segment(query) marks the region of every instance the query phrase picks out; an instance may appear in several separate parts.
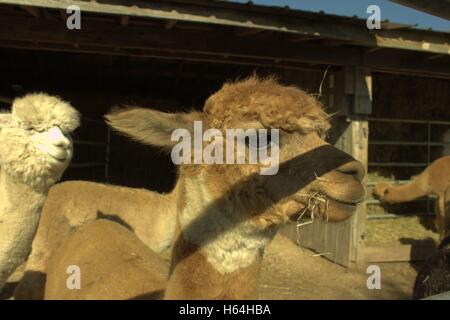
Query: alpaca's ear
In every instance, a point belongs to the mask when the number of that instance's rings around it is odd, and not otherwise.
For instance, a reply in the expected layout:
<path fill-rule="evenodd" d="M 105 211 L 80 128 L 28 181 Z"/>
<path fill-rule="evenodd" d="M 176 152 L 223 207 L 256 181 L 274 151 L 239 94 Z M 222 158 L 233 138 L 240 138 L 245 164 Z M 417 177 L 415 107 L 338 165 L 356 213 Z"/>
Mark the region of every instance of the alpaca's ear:
<path fill-rule="evenodd" d="M 134 139 L 143 143 L 159 147 L 170 148 L 180 141 L 171 141 L 172 132 L 177 129 L 187 129 L 193 136 L 194 121 L 202 121 L 202 115 L 200 112 L 180 113 L 167 113 L 150 109 L 140 108 L 117 109 L 105 116 L 108 124 L 114 129 L 129 136 Z"/>
<path fill-rule="evenodd" d="M 11 113 L 0 113 L 0 130 L 10 121 L 11 117 Z"/>

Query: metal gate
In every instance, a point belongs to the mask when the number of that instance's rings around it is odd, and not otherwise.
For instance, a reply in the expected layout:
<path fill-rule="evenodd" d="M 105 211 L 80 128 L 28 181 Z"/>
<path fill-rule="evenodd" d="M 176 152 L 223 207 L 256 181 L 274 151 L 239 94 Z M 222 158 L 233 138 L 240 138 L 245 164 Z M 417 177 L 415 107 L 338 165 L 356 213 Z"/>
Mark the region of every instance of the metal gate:
<path fill-rule="evenodd" d="M 432 154 L 432 148 L 450 146 L 450 141 L 443 142 L 433 140 L 433 132 L 438 127 L 447 127 L 450 133 L 450 121 L 438 121 L 418 120 L 400 119 L 378 118 L 369 118 L 370 124 L 378 122 L 384 123 L 403 124 L 418 125 L 422 127 L 426 133 L 426 140 L 422 141 L 417 141 L 411 140 L 405 141 L 383 140 L 373 140 L 369 139 L 369 146 L 392 146 L 393 148 L 402 146 L 417 147 L 426 147 L 426 161 L 420 162 L 378 162 L 368 161 L 369 174 L 372 170 L 371 169 L 378 167 L 405 168 L 420 168 L 421 172 L 431 163 L 438 158 Z M 371 214 L 370 205 L 379 205 L 380 201 L 371 197 L 366 201 L 369 207 L 367 219 L 379 219 L 396 218 L 400 215 L 388 212 L 383 214 Z M 414 202 L 426 202 L 426 211 L 420 214 L 433 216 L 435 214 L 433 201 L 434 203 L 435 196 L 430 195 L 430 196 L 415 200 Z M 395 180 L 383 181 L 391 184 L 406 184 L 412 181 L 409 179 L 403 180 Z M 378 181 L 374 181 L 369 179 L 367 185 L 369 189 L 375 185 Z"/>

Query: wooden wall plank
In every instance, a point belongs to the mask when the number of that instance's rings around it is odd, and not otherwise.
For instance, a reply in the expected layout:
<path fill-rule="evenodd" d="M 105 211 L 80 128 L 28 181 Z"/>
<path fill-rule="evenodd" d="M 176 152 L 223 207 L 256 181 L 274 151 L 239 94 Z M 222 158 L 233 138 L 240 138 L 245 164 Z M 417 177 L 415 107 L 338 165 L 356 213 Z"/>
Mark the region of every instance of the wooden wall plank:
<path fill-rule="evenodd" d="M 397 262 L 420 261 L 426 260 L 436 249 L 436 246 L 428 243 L 424 244 L 408 244 L 402 245 L 380 246 L 375 246 L 365 247 L 363 251 L 364 255 L 364 261 L 368 263 L 377 262 Z"/>
<path fill-rule="evenodd" d="M 31 17 L 17 17 L 1 16 L 0 21 L 0 47 L 18 47 L 32 49 L 98 53 L 99 54 L 153 56 L 175 59 L 181 58 L 203 60 L 213 59 L 227 63 L 229 59 L 244 58 L 259 61 L 264 60 L 273 64 L 284 65 L 303 63 L 310 63 L 330 65 L 357 65 L 385 72 L 393 72 L 437 77 L 450 78 L 450 64 L 446 62 L 447 57 L 433 60 L 425 60 L 413 52 L 403 52 L 384 50 L 363 56 L 361 49 L 357 47 L 341 46 L 327 47 L 323 45 L 304 44 L 300 45 L 277 39 L 259 39 L 255 37 L 232 37 L 224 29 L 203 31 L 178 28 L 167 30 L 161 27 L 138 26 L 130 24 L 126 29 L 115 22 L 94 21 L 88 16 L 84 16 L 81 30 L 68 30 L 65 26 L 65 22 L 46 19 L 35 19 Z"/>

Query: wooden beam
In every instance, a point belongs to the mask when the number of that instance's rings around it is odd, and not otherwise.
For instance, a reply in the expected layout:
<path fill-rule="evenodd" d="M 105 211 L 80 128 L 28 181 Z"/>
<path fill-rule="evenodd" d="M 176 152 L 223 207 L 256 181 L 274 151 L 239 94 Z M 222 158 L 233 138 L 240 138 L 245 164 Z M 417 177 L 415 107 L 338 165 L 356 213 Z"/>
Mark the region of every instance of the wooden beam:
<path fill-rule="evenodd" d="M 450 20 L 450 2 L 447 0 L 434 0 L 430 1 L 426 0 L 390 0 L 393 2 L 412 8 L 416 10 L 425 12 L 445 19 Z"/>
<path fill-rule="evenodd" d="M 290 42 L 295 43 L 308 41 L 315 40 L 324 39 L 320 37 L 307 37 L 301 36 L 299 37 L 294 37 L 287 40 Z"/>
<path fill-rule="evenodd" d="M 328 79 L 328 83 L 323 88 L 323 94 L 326 105 L 330 113 L 336 113 L 339 115 L 332 118 L 332 129 L 330 132 L 329 142 L 339 149 L 351 155 L 362 164 L 366 173 L 368 165 L 368 136 L 369 130 L 368 117 L 372 108 L 372 82 L 371 71 L 365 68 L 354 66 L 347 66 L 330 73 Z M 349 242 L 343 245 L 342 242 L 338 245 L 341 251 L 346 254 L 346 259 L 357 264 L 364 262 L 364 251 L 365 241 L 364 237 L 367 212 L 367 203 L 364 201 L 358 205 L 356 212 L 346 225 L 339 232 L 349 235 Z M 364 178 L 363 183 L 365 185 L 367 181 L 367 174 Z M 328 227 L 329 231 L 336 227 Z"/>
<path fill-rule="evenodd" d="M 366 54 L 369 54 L 380 50 L 383 48 L 377 47 L 373 47 L 375 48 L 371 48 L 365 51 Z"/>
<path fill-rule="evenodd" d="M 25 6 L 20 6 L 20 7 L 31 15 L 36 18 L 39 18 L 41 15 L 40 8 L 31 6 L 23 5 Z"/>
<path fill-rule="evenodd" d="M 384 33 L 376 34 L 375 37 L 376 44 L 378 47 L 387 48 L 408 50 L 415 51 L 419 51 L 442 54 L 446 55 L 450 55 L 450 49 L 449 45 L 450 41 L 441 43 L 435 42 L 431 39 L 429 40 L 425 38 L 419 42 L 418 39 L 403 37 L 401 32 L 397 30 L 391 30 L 389 36 L 384 36 Z"/>
<path fill-rule="evenodd" d="M 68 15 L 66 10 L 58 10 L 60 15 L 61 19 L 65 21 L 67 20 Z"/>
<path fill-rule="evenodd" d="M 446 56 L 440 59 L 424 60 L 424 55 L 421 55 L 415 52 L 411 52 L 409 55 L 398 54 L 398 52 L 385 49 L 385 50 L 376 51 L 364 56 L 364 65 L 369 68 L 373 69 L 375 71 L 392 73 L 397 74 L 408 74 L 420 76 L 427 76 L 428 72 L 423 73 L 418 70 L 423 70 L 427 69 L 433 65 L 438 68 L 441 66 L 443 72 L 442 73 L 443 78 L 448 78 L 450 69 L 445 66 L 450 64 L 450 58 Z M 433 72 L 436 77 L 440 77 L 437 72 Z M 411 66 L 416 65 L 417 69 Z"/>
<path fill-rule="evenodd" d="M 438 55 L 433 55 L 425 58 L 426 61 L 431 60 L 439 59 L 440 58 L 445 57 L 445 55 L 440 54 Z"/>
<path fill-rule="evenodd" d="M 284 11 L 284 14 L 271 14 L 269 9 L 264 10 L 257 6 L 252 6 L 250 10 L 244 10 L 245 6 L 236 5 L 240 10 L 230 8 L 226 5 L 221 6 L 215 5 L 193 5 L 159 1 L 142 1 L 130 0 L 123 4 L 107 0 L 100 2 L 90 1 L 72 0 L 71 4 L 79 6 L 83 12 L 100 13 L 114 15 L 125 15 L 146 18 L 184 21 L 208 24 L 261 29 L 286 33 L 299 34 L 306 36 L 318 36 L 331 39 L 355 42 L 365 46 L 376 46 L 406 50 L 424 51 L 442 54 L 450 55 L 448 43 L 450 43 L 450 35 L 446 33 L 441 33 L 422 30 L 407 29 L 403 30 L 384 30 L 368 32 L 364 19 L 356 20 L 361 23 L 350 23 L 345 19 L 330 19 L 327 15 L 321 18 L 316 14 L 298 11 Z M 58 0 L 1 0 L 5 4 L 23 5 L 61 9 L 65 9 L 66 3 Z"/>
<path fill-rule="evenodd" d="M 125 27 L 129 25 L 130 17 L 128 16 L 123 16 L 121 17 L 120 18 L 120 24 L 121 26 L 125 26 Z"/>
<path fill-rule="evenodd" d="M 170 30 L 173 29 L 176 24 L 177 24 L 177 20 L 169 20 L 167 21 L 166 22 L 164 27 L 166 30 Z"/>
<path fill-rule="evenodd" d="M 372 112 L 372 76 L 370 70 L 362 68 L 356 67 L 357 68 L 352 68 L 354 84 L 353 107 L 352 114 L 358 115 L 362 115 L 369 116 Z M 361 135 L 368 138 L 368 132 L 361 132 Z M 364 158 L 367 167 L 367 154 Z M 364 152 L 368 152 L 367 148 Z M 357 119 L 358 121 L 361 119 Z"/>
<path fill-rule="evenodd" d="M 42 17 L 44 19 L 53 19 L 54 17 L 50 12 L 50 11 L 44 8 L 45 9 L 41 9 Z"/>
<path fill-rule="evenodd" d="M 173 61 L 173 60 L 200 63 L 225 64 L 232 65 L 252 66 L 259 67 L 273 67 L 273 61 L 257 60 L 249 58 L 235 57 L 227 59 L 216 56 L 209 56 L 193 54 L 183 54 L 174 52 L 133 50 L 118 48 L 115 51 L 108 48 L 94 47 L 72 47 L 72 48 L 65 46 L 48 46 L 41 44 L 23 44 L 10 43 L 6 44 L 0 41 L 0 48 L 11 48 L 27 50 L 32 50 L 57 52 L 106 55 L 111 56 L 133 57 L 153 59 Z M 319 69 L 310 64 L 289 63 L 285 62 L 277 66 L 282 69 L 302 71 L 316 71 Z"/>
<path fill-rule="evenodd" d="M 385 50 L 363 57 L 359 48 L 345 47 L 335 47 L 331 50 L 324 45 L 294 44 L 279 40 L 271 40 L 252 38 L 230 38 L 228 32 L 219 30 L 208 32 L 193 30 L 178 30 L 152 29 L 145 26 L 139 26 L 131 25 L 126 28 L 120 26 L 99 21 L 91 21 L 85 17 L 83 21 L 83 28 L 75 33 L 64 27 L 64 22 L 58 21 L 39 21 L 27 18 L 13 18 L 5 17 L 0 20 L 0 45 L 4 47 L 13 46 L 25 47 L 29 44 L 38 42 L 40 48 L 61 50 L 64 46 L 72 48 L 75 42 L 83 51 L 97 53 L 114 54 L 115 48 L 123 48 L 123 53 L 150 55 L 158 54 L 163 57 L 168 52 L 172 52 L 171 56 L 196 56 L 196 59 L 226 57 L 233 59 L 259 60 L 261 62 L 279 60 L 288 65 L 310 63 L 328 65 L 355 65 L 385 72 L 394 72 L 446 78 L 450 78 L 450 65 L 443 59 L 426 61 L 421 57 L 414 53 Z"/>
<path fill-rule="evenodd" d="M 236 34 L 236 36 L 242 37 L 255 35 L 263 32 L 266 30 L 260 29 L 248 28 L 241 31 L 238 31 Z"/>
<path fill-rule="evenodd" d="M 42 43 L 61 45 L 65 44 L 70 46 L 74 43 L 87 46 L 94 46 L 108 48 L 114 48 L 118 47 L 130 49 L 153 50 L 162 50 L 176 52 L 195 52 L 205 55 L 217 55 L 233 57 L 244 57 L 258 59 L 280 59 L 293 62 L 298 61 L 328 64 L 348 64 L 357 63 L 359 59 L 356 55 L 359 50 L 350 48 L 339 50 L 333 50 L 332 55 L 321 47 L 296 46 L 282 42 L 276 42 L 272 40 L 252 39 L 242 39 L 230 38 L 227 31 L 205 32 L 190 30 L 177 30 L 176 34 L 172 30 L 151 29 L 139 26 L 130 26 L 126 29 L 116 25 L 84 19 L 82 29 L 75 33 L 68 30 L 58 21 L 35 21 L 31 19 L 17 18 L 1 18 L 0 23 L 0 40 L 29 42 L 38 41 Z"/>
<path fill-rule="evenodd" d="M 352 116 L 349 128 L 348 137 L 351 144 L 351 155 L 357 160 L 361 162 L 364 168 L 365 172 L 368 172 L 368 160 L 369 142 L 368 138 L 369 130 L 369 123 L 366 116 Z M 365 201 L 359 204 L 356 212 L 352 218 L 351 239 L 351 258 L 357 265 L 364 262 L 365 235 L 365 223 L 367 219 L 367 202 Z M 356 96 L 362 95 L 368 93 L 364 90 L 358 89 L 356 91 Z M 366 174 L 363 180 L 363 185 L 366 185 L 368 179 Z"/>

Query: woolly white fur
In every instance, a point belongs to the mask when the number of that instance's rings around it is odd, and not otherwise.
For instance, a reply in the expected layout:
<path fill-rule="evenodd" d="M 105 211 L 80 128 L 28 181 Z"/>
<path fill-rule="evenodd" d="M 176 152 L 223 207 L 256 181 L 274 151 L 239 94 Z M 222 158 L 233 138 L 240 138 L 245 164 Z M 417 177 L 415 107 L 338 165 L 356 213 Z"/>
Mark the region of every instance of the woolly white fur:
<path fill-rule="evenodd" d="M 29 252 L 38 224 L 41 210 L 47 195 L 48 188 L 59 180 L 71 159 L 72 144 L 64 135 L 72 132 L 79 124 L 79 113 L 67 103 L 58 98 L 39 93 L 28 95 L 13 102 L 11 114 L 0 113 L 0 291 L 11 273 L 25 260 Z"/>
<path fill-rule="evenodd" d="M 0 166 L 2 171 L 6 171 L 9 175 L 19 181 L 38 189 L 45 189 L 52 185 L 59 180 L 68 163 L 62 164 L 58 167 L 51 162 L 48 154 L 38 147 L 38 144 L 33 141 L 33 136 L 44 133 L 53 128 L 59 128 L 64 134 L 68 134 L 79 126 L 79 113 L 67 103 L 56 97 L 49 96 L 42 93 L 31 94 L 13 101 L 11 119 L 2 128 L 0 132 Z"/>

